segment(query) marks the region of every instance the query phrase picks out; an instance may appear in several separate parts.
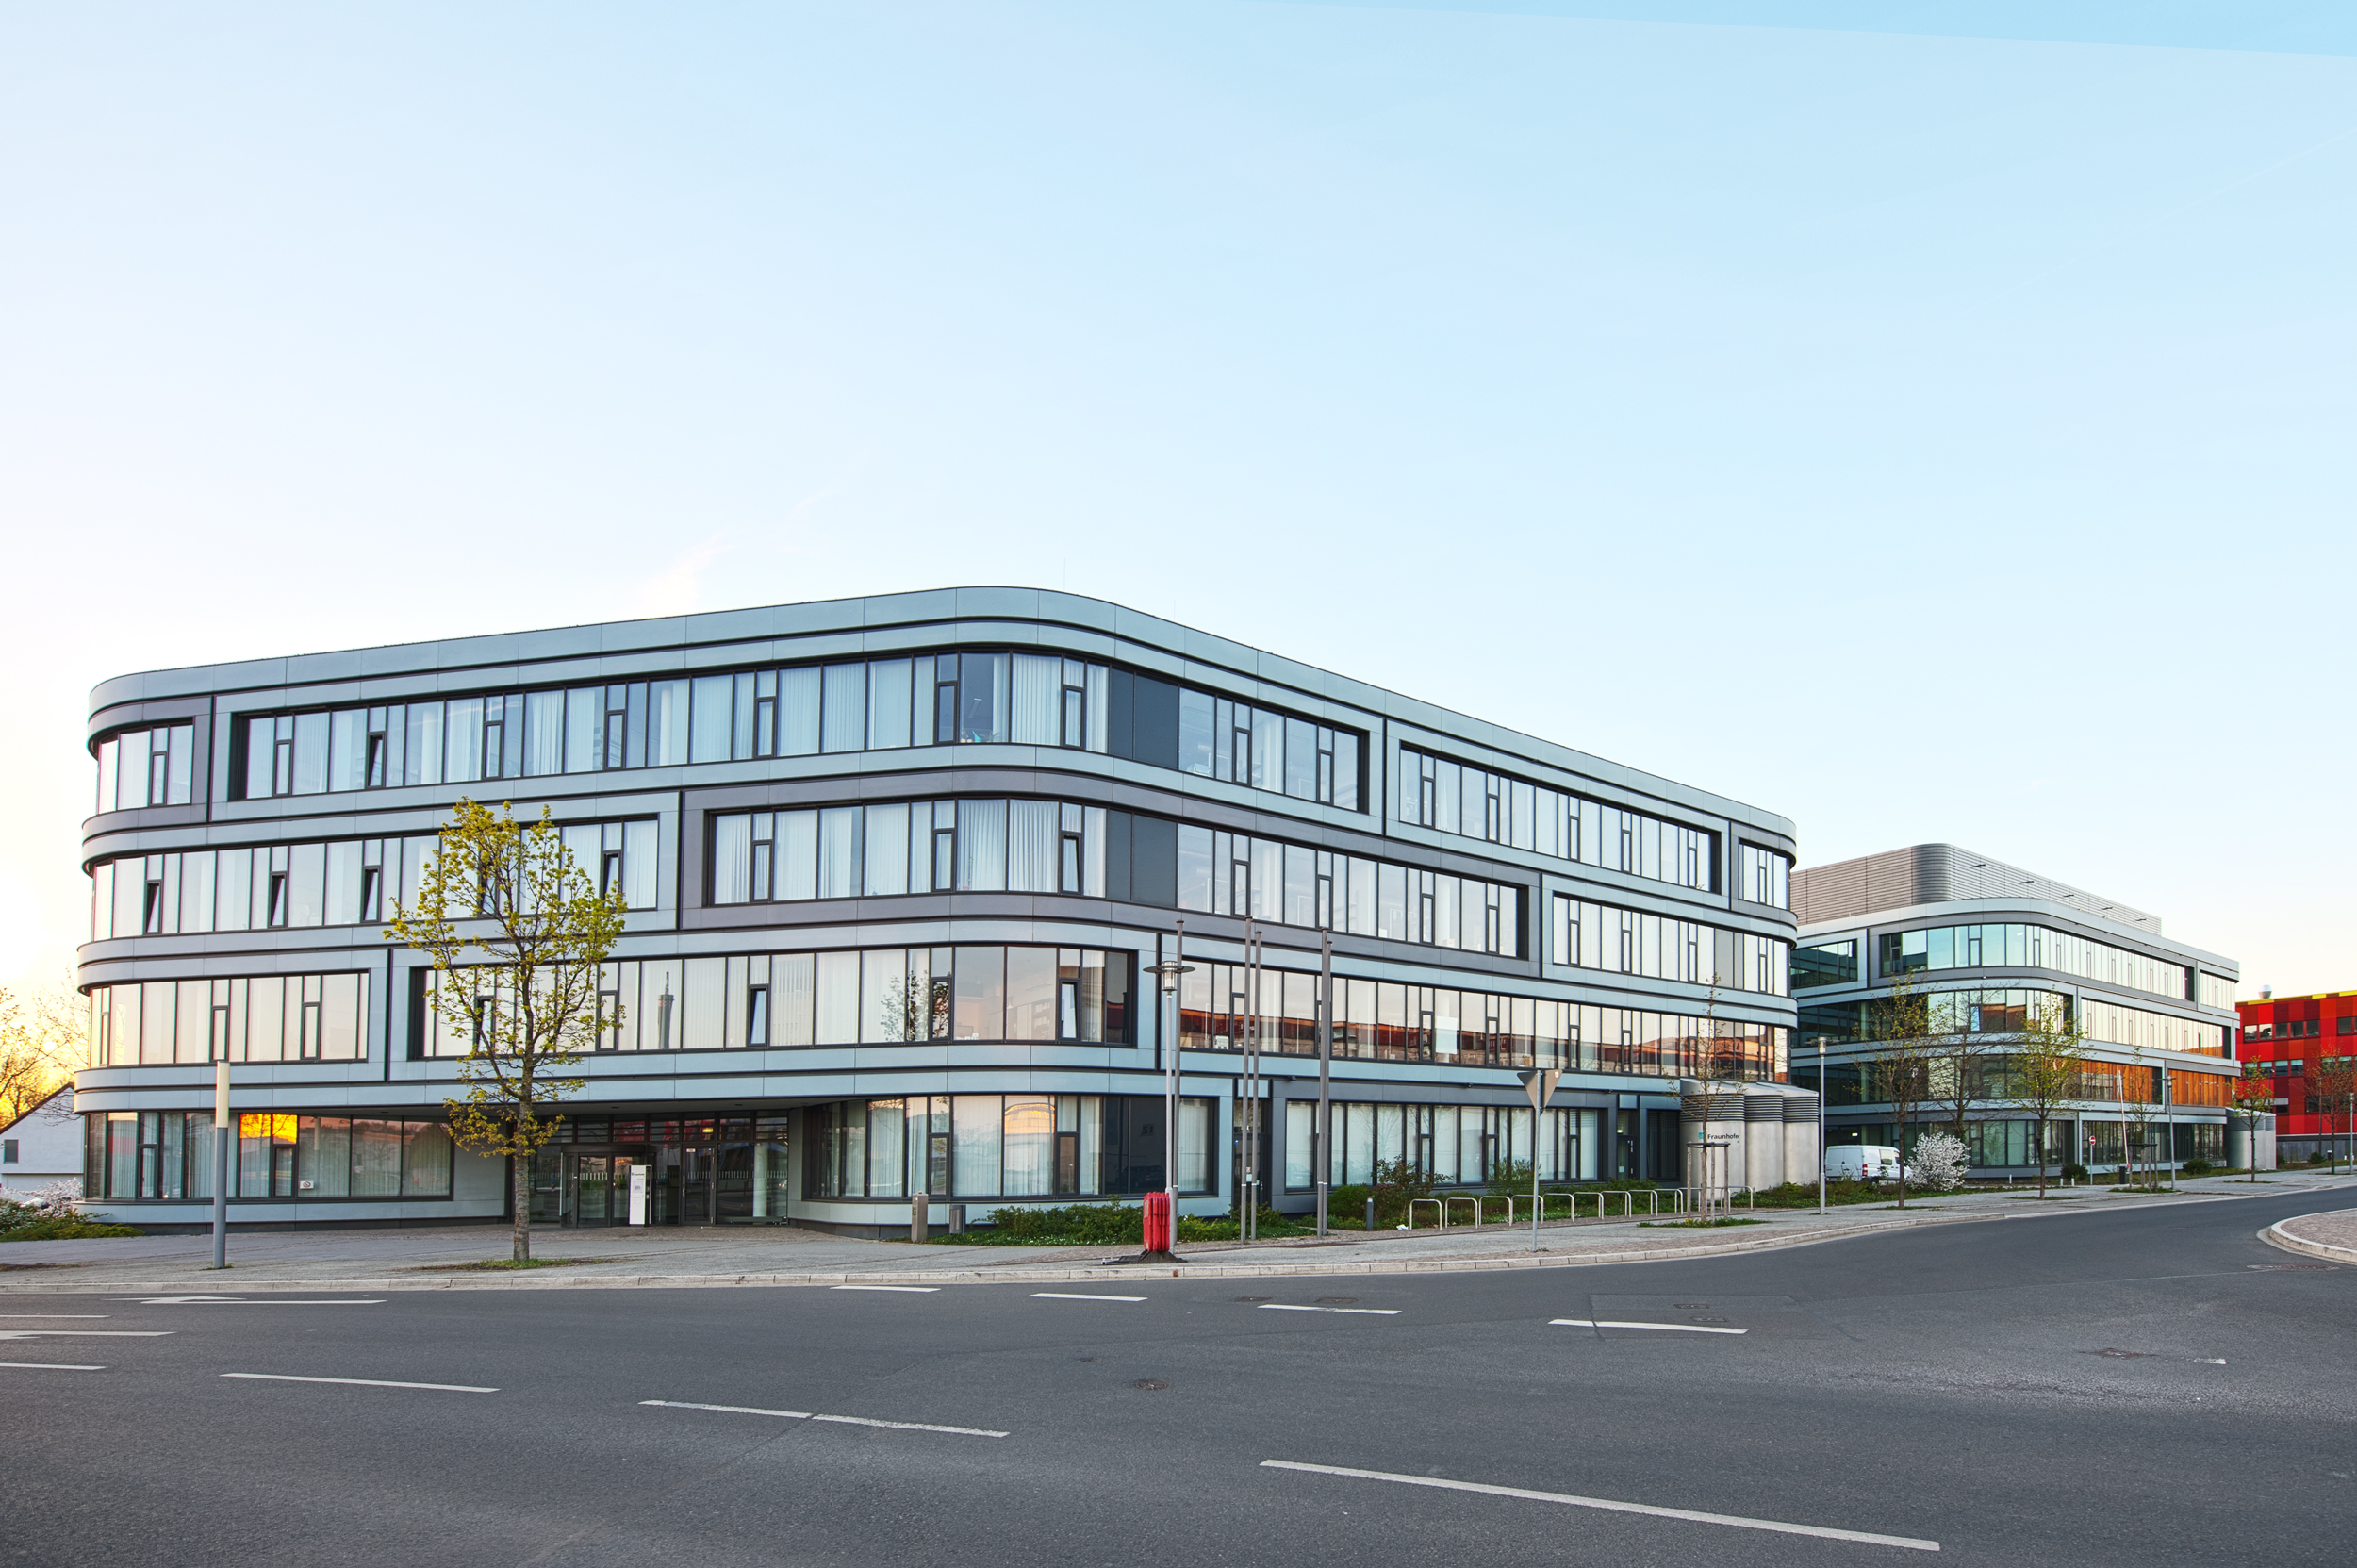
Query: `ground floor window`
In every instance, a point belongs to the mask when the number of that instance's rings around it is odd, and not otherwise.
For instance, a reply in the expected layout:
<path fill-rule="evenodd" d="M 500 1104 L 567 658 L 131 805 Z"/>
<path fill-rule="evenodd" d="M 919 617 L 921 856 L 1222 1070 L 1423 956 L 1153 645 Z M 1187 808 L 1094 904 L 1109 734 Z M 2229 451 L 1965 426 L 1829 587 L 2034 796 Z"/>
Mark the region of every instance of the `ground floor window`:
<path fill-rule="evenodd" d="M 1339 1101 L 1331 1104 L 1331 1185 L 1372 1183 L 1377 1164 L 1403 1161 L 1442 1184 L 1485 1184 L 1501 1164 L 1536 1164 L 1538 1179 L 1549 1181 L 1599 1180 L 1605 1161 L 1603 1110 L 1567 1107 L 1546 1111 L 1534 1131 L 1532 1112 L 1526 1108 L 1436 1105 L 1404 1105 Z M 1286 1186 L 1293 1191 L 1308 1190 L 1315 1184 L 1313 1149 L 1317 1109 L 1314 1101 L 1286 1101 Z"/>
<path fill-rule="evenodd" d="M 234 1130 L 230 1197 L 241 1198 L 363 1198 L 447 1197 L 452 1192 L 453 1147 L 446 1127 L 436 1122 L 274 1114 L 240 1115 Z M 216 1153 L 211 1112 L 101 1113 L 86 1117 L 86 1192 L 108 1200 L 196 1200 L 212 1198 Z"/>
<path fill-rule="evenodd" d="M 961 1198 L 1087 1197 L 1137 1194 L 1162 1188 L 1162 1099 L 1156 1098 L 1066 1095 L 955 1095 L 835 1102 L 805 1110 L 805 1194 L 813 1197 L 903 1198 L 917 1192 Z M 1181 1192 L 1211 1192 L 1213 1099 L 1190 1098 L 1180 1100 L 1178 1184 Z"/>

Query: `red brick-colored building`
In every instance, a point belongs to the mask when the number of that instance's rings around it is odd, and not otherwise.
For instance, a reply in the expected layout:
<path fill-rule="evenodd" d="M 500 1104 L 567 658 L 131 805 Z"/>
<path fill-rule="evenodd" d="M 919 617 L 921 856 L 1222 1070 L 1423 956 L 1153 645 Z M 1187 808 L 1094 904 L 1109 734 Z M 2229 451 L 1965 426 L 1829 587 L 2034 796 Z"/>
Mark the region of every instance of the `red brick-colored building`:
<path fill-rule="evenodd" d="M 2294 997 L 2266 997 L 2236 1003 L 2241 1025 L 2237 1060 L 2271 1069 L 2276 1081 L 2278 1159 L 2284 1165 L 2304 1160 L 2315 1150 L 2330 1150 L 2335 1139 L 2344 1160 L 2357 1150 L 2347 1102 L 2322 1106 L 2316 1085 L 2318 1065 L 2357 1057 L 2357 990 Z"/>

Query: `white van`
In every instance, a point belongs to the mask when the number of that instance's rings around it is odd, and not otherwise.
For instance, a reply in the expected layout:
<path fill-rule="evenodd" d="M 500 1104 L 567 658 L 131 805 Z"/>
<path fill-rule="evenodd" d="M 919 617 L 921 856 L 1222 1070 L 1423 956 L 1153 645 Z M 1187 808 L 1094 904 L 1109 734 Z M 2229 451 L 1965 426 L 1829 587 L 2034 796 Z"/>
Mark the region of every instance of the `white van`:
<path fill-rule="evenodd" d="M 1882 1146 L 1848 1145 L 1830 1147 L 1825 1154 L 1825 1175 L 1831 1180 L 1896 1180 L 1901 1176 L 1901 1162 L 1898 1148 Z M 1910 1169 L 1906 1174 L 1911 1179 L 1915 1173 Z"/>

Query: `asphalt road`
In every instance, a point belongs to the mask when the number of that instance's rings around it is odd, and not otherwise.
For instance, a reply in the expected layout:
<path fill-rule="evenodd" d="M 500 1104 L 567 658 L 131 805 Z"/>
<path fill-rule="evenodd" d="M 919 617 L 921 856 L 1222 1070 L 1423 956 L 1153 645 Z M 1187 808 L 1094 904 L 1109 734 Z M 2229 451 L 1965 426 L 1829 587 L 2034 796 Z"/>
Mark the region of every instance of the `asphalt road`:
<path fill-rule="evenodd" d="M 2357 1507 L 2357 1274 L 2266 1247 L 2253 1232 L 2286 1214 L 2346 1205 L 2344 1195 L 2301 1196 L 1943 1227 L 1717 1261 L 1441 1277 L 1190 1281 L 935 1289 L 466 1292 L 201 1303 L 66 1295 L 0 1296 L 0 1562 L 44 1564 L 927 1564 L 1857 1563 L 1949 1562 L 2116 1564 L 2349 1562 Z"/>

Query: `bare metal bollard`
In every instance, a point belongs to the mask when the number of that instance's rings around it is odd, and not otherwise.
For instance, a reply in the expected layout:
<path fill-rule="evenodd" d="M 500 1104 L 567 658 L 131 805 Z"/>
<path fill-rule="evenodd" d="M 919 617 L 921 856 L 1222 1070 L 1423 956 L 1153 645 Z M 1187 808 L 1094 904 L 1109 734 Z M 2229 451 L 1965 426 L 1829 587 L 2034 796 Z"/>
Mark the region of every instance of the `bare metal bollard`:
<path fill-rule="evenodd" d="M 1374 1232 L 1376 1224 L 1376 1198 L 1371 1195 L 1366 1200 L 1365 1211 L 1365 1230 L 1370 1233 Z"/>
<path fill-rule="evenodd" d="M 910 1236 L 911 1243 L 923 1243 L 929 1240 L 930 1234 L 929 1207 L 928 1195 L 921 1191 L 912 1196 Z"/>

